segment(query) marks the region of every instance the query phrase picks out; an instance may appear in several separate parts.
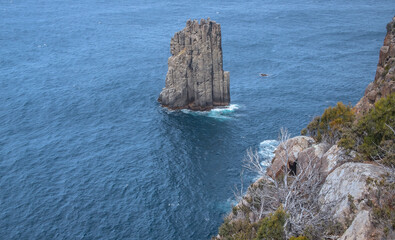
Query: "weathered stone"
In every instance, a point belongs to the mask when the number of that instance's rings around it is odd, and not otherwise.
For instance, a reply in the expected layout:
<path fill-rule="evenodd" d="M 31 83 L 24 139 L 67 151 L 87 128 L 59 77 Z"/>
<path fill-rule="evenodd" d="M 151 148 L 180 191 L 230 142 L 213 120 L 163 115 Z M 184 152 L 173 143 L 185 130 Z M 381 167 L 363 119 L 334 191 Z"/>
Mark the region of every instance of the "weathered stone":
<path fill-rule="evenodd" d="M 355 156 L 355 152 L 350 152 L 352 153 L 347 154 L 345 149 L 342 148 L 335 144 L 322 156 L 321 161 L 321 165 L 320 167 L 321 173 L 327 174 L 329 173 L 339 165 L 352 160 Z"/>
<path fill-rule="evenodd" d="M 368 210 L 361 210 L 356 216 L 351 225 L 346 231 L 339 239 L 340 240 L 363 240 L 374 239 L 376 238 L 372 238 L 371 233 L 373 229 L 372 230 L 372 225 L 371 218 Z"/>
<path fill-rule="evenodd" d="M 297 169 L 296 173 L 298 173 L 303 169 L 307 169 L 310 163 L 311 167 L 309 169 L 316 171 L 322 172 L 321 169 L 323 164 L 322 162 L 322 158 L 323 156 L 327 151 L 330 147 L 330 145 L 326 143 L 318 143 L 320 144 L 315 144 L 312 146 L 304 150 L 298 154 L 297 163 Z"/>
<path fill-rule="evenodd" d="M 346 217 L 353 213 L 349 202 L 349 195 L 352 196 L 355 207 L 354 211 L 358 212 L 363 209 L 366 204 L 366 198 L 371 190 L 368 185 L 366 180 L 369 177 L 373 179 L 379 179 L 382 175 L 386 173 L 386 169 L 380 166 L 371 164 L 348 162 L 338 167 L 331 173 L 327 177 L 323 185 L 319 194 L 319 200 L 322 206 L 321 211 L 325 212 L 334 216 L 334 218 L 340 222 L 345 223 L 346 221 Z"/>
<path fill-rule="evenodd" d="M 358 119 L 366 113 L 373 107 L 375 102 L 379 100 L 380 98 L 385 97 L 395 92 L 395 72 L 391 70 L 395 67 L 395 61 L 393 60 L 395 57 L 395 18 L 387 25 L 387 33 L 385 38 L 384 43 L 380 50 L 379 59 L 374 82 L 369 85 L 366 90 L 364 95 L 356 105 L 354 109 L 356 113 L 357 119 Z"/>
<path fill-rule="evenodd" d="M 376 96 L 377 96 L 377 92 L 374 90 L 370 91 L 366 96 L 369 100 L 371 102 L 375 102 Z"/>
<path fill-rule="evenodd" d="M 197 20 L 187 22 L 185 28 L 181 31 L 176 33 L 171 40 L 170 49 L 172 55 L 168 60 L 168 71 L 166 77 L 166 83 L 165 87 L 160 94 L 158 101 L 164 106 L 173 109 L 177 109 L 188 108 L 194 110 L 209 110 L 216 106 L 224 106 L 229 105 L 230 101 L 229 82 L 230 84 L 229 72 L 224 72 L 223 67 L 223 60 L 221 42 L 221 30 L 220 25 L 209 19 L 206 20 L 202 19 L 199 24 Z"/>
<path fill-rule="evenodd" d="M 285 159 L 288 158 L 288 163 L 293 164 L 298 158 L 299 153 L 308 148 L 312 146 L 315 142 L 313 138 L 304 136 L 298 136 L 287 140 L 284 144 L 285 148 L 281 143 L 275 151 L 275 157 L 273 158 L 271 166 L 267 168 L 267 173 L 270 177 L 274 178 L 278 176 L 283 170 L 284 164 Z"/>

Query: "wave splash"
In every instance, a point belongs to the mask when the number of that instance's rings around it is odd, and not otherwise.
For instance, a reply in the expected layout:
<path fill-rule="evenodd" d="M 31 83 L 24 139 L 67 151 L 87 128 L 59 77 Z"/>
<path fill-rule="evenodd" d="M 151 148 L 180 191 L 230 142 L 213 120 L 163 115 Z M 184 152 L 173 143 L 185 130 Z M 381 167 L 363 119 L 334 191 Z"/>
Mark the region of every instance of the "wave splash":
<path fill-rule="evenodd" d="M 274 153 L 279 143 L 277 140 L 265 140 L 261 142 L 259 146 L 259 151 L 258 151 L 262 158 L 261 165 L 265 167 L 268 167 L 271 163 L 271 161 L 275 154 Z"/>
<path fill-rule="evenodd" d="M 229 106 L 223 107 L 215 108 L 209 111 L 193 111 L 186 109 L 184 109 L 180 110 L 184 113 L 189 114 L 196 116 L 204 116 L 219 119 L 231 119 L 231 115 L 238 109 L 241 107 L 240 106 L 236 104 L 230 104 Z"/>

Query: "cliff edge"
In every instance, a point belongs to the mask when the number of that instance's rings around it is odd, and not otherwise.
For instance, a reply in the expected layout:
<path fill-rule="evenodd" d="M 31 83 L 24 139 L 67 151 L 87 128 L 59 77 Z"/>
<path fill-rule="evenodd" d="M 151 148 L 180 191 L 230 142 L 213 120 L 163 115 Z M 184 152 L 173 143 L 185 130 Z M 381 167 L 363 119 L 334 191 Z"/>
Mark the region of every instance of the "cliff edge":
<path fill-rule="evenodd" d="M 356 104 L 355 108 L 357 116 L 361 116 L 368 112 L 374 105 L 375 102 L 381 98 L 386 97 L 395 92 L 395 16 L 391 22 L 387 24 L 387 33 L 385 38 L 384 43 L 380 50 L 379 60 L 374 81 L 368 85 L 363 96 L 360 101 Z"/>
<path fill-rule="evenodd" d="M 249 186 L 245 194 L 236 196 L 238 203 L 226 217 L 213 240 L 250 239 L 258 240 L 269 239 L 290 240 L 335 239 L 345 240 L 354 239 L 362 240 L 379 239 L 395 239 L 395 77 L 395 16 L 388 25 L 383 47 L 381 47 L 378 66 L 374 81 L 367 88 L 364 95 L 354 108 L 345 105 L 340 102 L 334 107 L 327 108 L 321 116 L 317 116 L 302 132 L 303 136 L 290 138 L 286 130 L 281 130 L 280 143 L 276 150 L 270 166 L 266 169 L 263 168 L 259 159 L 259 154 L 248 151 L 244 163 L 245 168 L 259 174 L 259 179 Z"/>
<path fill-rule="evenodd" d="M 188 20 L 185 28 L 181 31 L 176 33 L 171 40 L 170 47 L 170 51 L 172 55 L 168 60 L 168 71 L 166 77 L 166 84 L 159 96 L 158 100 L 163 106 L 174 109 L 209 110 L 217 106 L 224 106 L 229 105 L 230 101 L 229 82 L 230 84 L 229 72 L 223 71 L 223 59 L 221 41 L 221 25 L 209 19 L 201 19 L 200 23 L 196 20 L 192 21 Z"/>

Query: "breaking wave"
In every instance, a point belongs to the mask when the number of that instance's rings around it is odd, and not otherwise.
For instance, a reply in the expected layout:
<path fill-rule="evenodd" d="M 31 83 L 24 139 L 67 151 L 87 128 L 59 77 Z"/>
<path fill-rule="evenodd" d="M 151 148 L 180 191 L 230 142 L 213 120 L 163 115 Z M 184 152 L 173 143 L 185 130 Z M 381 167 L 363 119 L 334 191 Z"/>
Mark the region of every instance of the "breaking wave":
<path fill-rule="evenodd" d="M 240 108 L 240 106 L 236 104 L 229 104 L 231 105 L 225 107 L 221 107 L 215 108 L 209 111 L 193 111 L 186 109 L 180 110 L 184 113 L 193 115 L 198 116 L 204 116 L 219 119 L 230 119 L 232 118 L 232 114 L 238 109 Z"/>
<path fill-rule="evenodd" d="M 259 146 L 259 154 L 260 154 L 262 158 L 261 165 L 266 167 L 270 165 L 271 163 L 271 161 L 274 156 L 274 152 L 276 149 L 279 143 L 278 141 L 274 140 L 265 140 L 261 142 Z"/>

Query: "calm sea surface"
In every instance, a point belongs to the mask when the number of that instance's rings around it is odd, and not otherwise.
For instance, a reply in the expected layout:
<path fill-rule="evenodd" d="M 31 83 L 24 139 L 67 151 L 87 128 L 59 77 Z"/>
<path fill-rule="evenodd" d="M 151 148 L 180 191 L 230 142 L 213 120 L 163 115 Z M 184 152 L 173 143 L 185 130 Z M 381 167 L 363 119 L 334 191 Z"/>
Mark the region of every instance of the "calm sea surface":
<path fill-rule="evenodd" d="M 324 108 L 339 101 L 355 104 L 362 95 L 367 84 L 374 79 L 379 50 L 385 35 L 385 27 L 395 13 L 394 0 L 311 1 L 133 1 L 0 0 L 0 239 L 207 239 L 216 233 L 224 215 L 229 212 L 233 199 L 232 188 L 240 182 L 241 161 L 248 147 L 260 149 L 263 155 L 267 153 L 277 136 L 280 127 L 286 127 L 295 135 L 316 115 L 321 114 Z M 224 69 L 230 71 L 232 104 L 229 109 L 207 113 L 193 113 L 186 111 L 169 112 L 161 108 L 156 100 L 165 82 L 170 39 L 176 31 L 183 29 L 188 19 L 210 17 L 222 25 Z M 263 72 L 270 77 L 259 77 Z"/>

